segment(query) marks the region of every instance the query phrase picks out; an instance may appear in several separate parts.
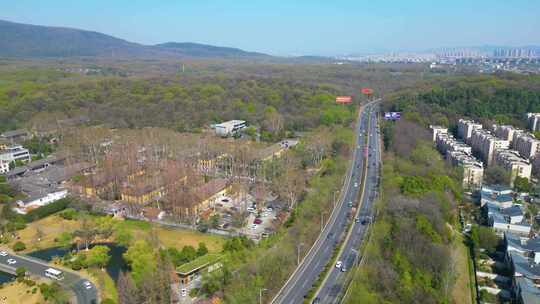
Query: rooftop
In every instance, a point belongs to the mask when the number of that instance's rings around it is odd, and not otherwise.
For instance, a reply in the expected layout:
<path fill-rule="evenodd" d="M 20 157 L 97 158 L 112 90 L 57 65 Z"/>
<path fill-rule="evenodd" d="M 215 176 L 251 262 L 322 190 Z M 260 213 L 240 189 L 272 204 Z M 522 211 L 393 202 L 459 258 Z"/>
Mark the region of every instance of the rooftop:
<path fill-rule="evenodd" d="M 505 239 L 508 244 L 509 245 L 515 248 L 519 248 L 523 251 L 527 251 L 540 252 L 540 238 L 523 238 L 517 235 L 510 233 L 506 232 L 508 233 L 505 233 Z"/>
<path fill-rule="evenodd" d="M 176 270 L 180 275 L 186 276 L 195 272 L 201 269 L 217 262 L 220 260 L 221 256 L 220 254 L 207 254 L 205 255 L 200 257 L 188 263 L 179 266 Z"/>

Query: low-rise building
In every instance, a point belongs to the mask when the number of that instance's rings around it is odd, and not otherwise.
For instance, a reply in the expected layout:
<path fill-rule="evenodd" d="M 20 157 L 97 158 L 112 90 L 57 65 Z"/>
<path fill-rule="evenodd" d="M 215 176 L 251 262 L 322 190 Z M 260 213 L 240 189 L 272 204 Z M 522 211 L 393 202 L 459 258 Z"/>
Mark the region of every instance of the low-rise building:
<path fill-rule="evenodd" d="M 501 185 L 495 185 L 489 186 L 485 185 L 487 186 L 482 186 L 480 193 L 480 204 L 482 207 L 488 203 L 490 203 L 495 206 L 499 208 L 508 208 L 512 206 L 514 201 L 513 196 L 513 190 L 509 187 Z"/>
<path fill-rule="evenodd" d="M 540 238 L 530 238 L 524 237 L 510 233 L 505 233 L 504 237 L 505 251 L 505 261 L 508 267 L 512 272 L 512 292 L 514 299 L 514 303 L 540 303 Z"/>
<path fill-rule="evenodd" d="M 497 205 L 488 202 L 484 206 L 484 211 L 487 217 L 488 223 L 494 230 L 496 232 L 501 235 L 508 232 L 522 236 L 528 236 L 531 231 L 531 226 L 524 218 L 524 214 L 521 205 L 516 204 L 506 208 L 502 208 Z"/>
<path fill-rule="evenodd" d="M 482 125 L 471 120 L 461 119 L 458 122 L 457 126 L 458 128 L 457 132 L 458 134 L 458 138 L 462 139 L 464 142 L 470 144 L 470 140 L 472 136 L 474 130 L 481 129 L 482 129 Z"/>
<path fill-rule="evenodd" d="M 232 120 L 217 124 L 213 127 L 215 128 L 215 133 L 220 136 L 225 137 L 230 136 L 235 134 L 239 131 L 247 127 L 247 125 L 246 121 L 240 120 Z"/>
<path fill-rule="evenodd" d="M 13 130 L 4 132 L 0 134 L 0 138 L 4 139 L 10 142 L 11 143 L 21 142 L 31 138 L 31 135 L 27 130 L 23 129 L 16 129 L 18 130 Z"/>
<path fill-rule="evenodd" d="M 504 149 L 496 150 L 495 157 L 495 164 L 505 169 L 510 172 L 511 182 L 511 186 L 516 177 L 520 177 L 530 179 L 532 171 L 532 166 L 528 159 L 522 158 L 517 151 L 513 150 Z"/>
<path fill-rule="evenodd" d="M 6 162 L 10 163 L 14 161 L 20 161 L 27 162 L 31 160 L 31 157 L 28 149 L 24 148 L 20 145 L 12 145 L 1 151 L 0 152 L 0 160 L 6 161 Z"/>
<path fill-rule="evenodd" d="M 168 192 L 162 200 L 165 208 L 171 213 L 176 216 L 184 217 L 195 216 L 205 209 L 207 209 L 215 203 L 226 196 L 231 187 L 226 179 L 221 178 L 217 178 L 197 187 L 188 187 L 186 186 L 180 187 Z"/>

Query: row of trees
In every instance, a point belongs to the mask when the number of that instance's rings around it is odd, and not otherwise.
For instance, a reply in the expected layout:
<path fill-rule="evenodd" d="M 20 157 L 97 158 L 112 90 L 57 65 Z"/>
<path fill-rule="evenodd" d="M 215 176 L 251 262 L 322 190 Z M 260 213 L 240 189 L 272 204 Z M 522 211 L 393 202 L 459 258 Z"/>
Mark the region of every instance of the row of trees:
<path fill-rule="evenodd" d="M 372 228 L 370 241 L 365 250 L 363 264 L 355 273 L 347 303 L 446 303 L 451 302 L 452 289 L 456 275 L 452 226 L 456 224 L 456 200 L 460 199 L 460 188 L 458 174 L 445 165 L 440 156 L 431 146 L 429 135 L 423 127 L 405 119 L 384 128 L 385 132 L 393 132 L 385 135 L 387 148 L 383 162 L 382 199 L 378 206 L 378 216 Z"/>

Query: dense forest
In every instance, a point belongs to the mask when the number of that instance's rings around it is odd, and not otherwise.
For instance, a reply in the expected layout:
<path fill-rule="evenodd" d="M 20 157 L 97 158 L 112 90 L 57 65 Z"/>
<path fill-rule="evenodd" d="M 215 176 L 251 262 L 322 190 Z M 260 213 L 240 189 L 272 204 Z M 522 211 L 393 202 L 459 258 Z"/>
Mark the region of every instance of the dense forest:
<path fill-rule="evenodd" d="M 90 124 L 102 124 L 116 128 L 164 127 L 180 131 L 196 131 L 213 123 L 230 119 L 243 119 L 272 133 L 288 130 L 301 131 L 321 125 L 330 125 L 336 123 L 347 125 L 351 120 L 351 109 L 336 105 L 334 99 L 336 95 L 353 95 L 357 103 L 364 99 L 359 93 L 361 86 L 372 86 L 379 95 L 394 90 L 415 81 L 414 73 L 418 67 L 392 67 L 366 68 L 349 66 L 344 67 L 317 65 L 262 65 L 257 69 L 247 65 L 232 66 L 208 63 L 189 65 L 186 73 L 169 72 L 161 74 L 161 66 L 147 75 L 136 72 L 130 77 L 106 76 L 83 76 L 54 69 L 49 66 L 15 69 L 11 66 L 0 68 L 0 131 L 22 127 L 37 128 L 55 128 L 58 120 L 82 116 L 87 117 Z"/>
<path fill-rule="evenodd" d="M 525 123 L 524 117 L 527 112 L 540 112 L 540 77 L 532 75 L 499 74 L 501 75 L 456 77 L 445 78 L 435 82 L 431 81 L 419 86 L 413 90 L 402 91 L 389 100 L 392 108 L 398 111 L 422 113 L 421 122 L 447 125 L 455 123 L 459 118 L 468 117 L 488 123 L 513 124 L 524 127 Z"/>

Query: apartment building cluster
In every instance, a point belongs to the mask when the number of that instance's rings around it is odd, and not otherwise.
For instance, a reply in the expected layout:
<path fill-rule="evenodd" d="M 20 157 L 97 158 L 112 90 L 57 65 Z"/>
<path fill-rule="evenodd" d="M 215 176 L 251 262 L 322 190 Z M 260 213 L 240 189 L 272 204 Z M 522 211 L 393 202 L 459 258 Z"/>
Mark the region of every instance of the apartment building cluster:
<path fill-rule="evenodd" d="M 467 143 L 471 145 L 473 154 L 479 157 L 486 166 L 496 165 L 501 167 L 510 172 L 512 182 L 518 176 L 524 178 L 530 179 L 532 172 L 532 162 L 540 150 L 540 142 L 532 134 L 508 125 L 493 125 L 490 130 L 483 129 L 482 125 L 470 120 L 460 119 L 458 122 L 458 135 Z"/>
<path fill-rule="evenodd" d="M 448 134 L 448 129 L 440 126 L 430 126 L 433 132 L 433 139 L 439 152 L 444 155 L 448 163 L 452 165 L 461 167 L 463 171 L 463 181 L 462 183 L 464 188 L 473 189 L 477 189 L 482 186 L 484 168 L 482 162 L 478 161 L 472 154 L 472 148 L 468 145 L 461 141 L 456 140 L 451 134 Z"/>

